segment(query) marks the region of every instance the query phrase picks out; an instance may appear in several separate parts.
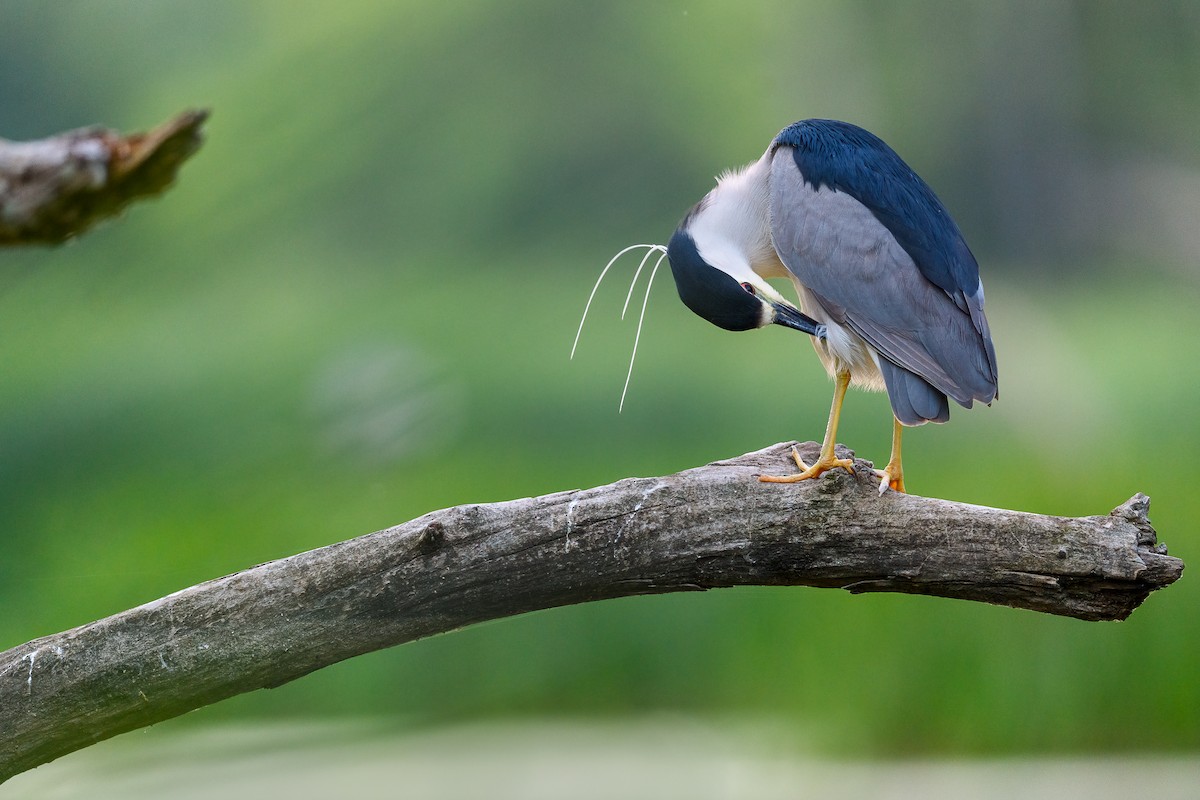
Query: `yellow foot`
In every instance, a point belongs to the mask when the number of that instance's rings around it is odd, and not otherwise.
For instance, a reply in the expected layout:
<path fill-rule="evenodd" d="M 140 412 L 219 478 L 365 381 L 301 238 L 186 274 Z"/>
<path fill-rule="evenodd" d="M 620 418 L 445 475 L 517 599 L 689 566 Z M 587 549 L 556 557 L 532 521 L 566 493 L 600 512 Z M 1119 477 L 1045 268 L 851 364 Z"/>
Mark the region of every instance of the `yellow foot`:
<path fill-rule="evenodd" d="M 807 465 L 800 456 L 797 449 L 793 445 L 792 456 L 800 470 L 798 474 L 783 476 L 759 475 L 760 482 L 792 483 L 817 477 L 832 469 L 840 467 L 845 469 L 853 475 L 853 459 L 839 459 L 830 454 L 821 456 L 813 465 Z"/>
<path fill-rule="evenodd" d="M 890 464 L 885 469 L 881 470 L 878 469 L 874 470 L 876 477 L 880 478 L 879 493 L 881 496 L 888 488 L 901 493 L 905 493 L 905 488 L 902 469 L 898 465 L 894 466 Z"/>

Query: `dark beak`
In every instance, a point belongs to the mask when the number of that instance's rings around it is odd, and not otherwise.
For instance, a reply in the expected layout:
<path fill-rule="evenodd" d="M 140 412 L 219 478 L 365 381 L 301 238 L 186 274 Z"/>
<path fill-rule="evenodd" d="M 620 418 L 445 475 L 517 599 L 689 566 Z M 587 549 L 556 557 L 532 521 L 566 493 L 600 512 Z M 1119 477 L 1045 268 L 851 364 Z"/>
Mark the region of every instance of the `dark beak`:
<path fill-rule="evenodd" d="M 820 339 L 826 338 L 826 327 L 807 316 L 792 306 L 782 303 L 771 303 L 776 313 L 774 323 L 806 333 Z"/>

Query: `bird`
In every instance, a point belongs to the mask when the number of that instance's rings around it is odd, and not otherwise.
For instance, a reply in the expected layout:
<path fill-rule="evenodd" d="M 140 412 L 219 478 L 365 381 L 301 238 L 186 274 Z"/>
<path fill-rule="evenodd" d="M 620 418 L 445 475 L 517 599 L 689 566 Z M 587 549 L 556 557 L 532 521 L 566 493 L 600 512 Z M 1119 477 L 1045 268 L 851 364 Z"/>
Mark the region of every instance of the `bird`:
<path fill-rule="evenodd" d="M 902 428 L 949 421 L 949 399 L 968 409 L 976 401 L 990 405 L 998 395 L 996 354 L 984 308 L 985 299 L 977 261 L 943 203 L 907 163 L 879 137 L 849 122 L 809 118 L 784 127 L 757 161 L 718 176 L 716 186 L 688 211 L 664 249 L 681 301 L 694 313 L 724 330 L 741 331 L 778 325 L 808 334 L 820 361 L 834 382 L 833 398 L 819 457 L 809 465 L 792 449 L 798 473 L 760 476 L 762 482 L 789 483 L 812 479 L 838 467 L 854 473 L 853 460 L 836 457 L 834 449 L 843 401 L 848 387 L 887 392 L 893 417 L 891 456 L 884 470 L 876 470 L 880 491 L 906 491 L 901 453 Z M 785 299 L 767 280 L 789 279 L 796 289 L 799 306 Z"/>

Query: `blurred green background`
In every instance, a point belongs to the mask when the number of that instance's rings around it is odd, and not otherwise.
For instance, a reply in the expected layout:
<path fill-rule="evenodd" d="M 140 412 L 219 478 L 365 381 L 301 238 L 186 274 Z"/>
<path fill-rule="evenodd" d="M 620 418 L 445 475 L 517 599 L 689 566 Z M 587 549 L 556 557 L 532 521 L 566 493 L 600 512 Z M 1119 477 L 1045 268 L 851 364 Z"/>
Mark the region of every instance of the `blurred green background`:
<path fill-rule="evenodd" d="M 597 297 L 575 361 L 566 359 L 590 285 L 610 255 L 631 242 L 663 242 L 719 171 L 756 159 L 779 128 L 805 116 L 847 119 L 879 133 L 939 191 L 981 261 L 1001 369 L 1001 400 L 908 435 L 905 454 L 911 492 L 1058 515 L 1101 514 L 1143 490 L 1162 541 L 1186 561 L 1197 552 L 1198 371 L 1192 345 L 1200 335 L 1200 5 L 1189 2 L 759 2 L 389 2 L 6 0 L 0 8 L 0 137 L 25 140 L 92 123 L 143 130 L 190 106 L 212 107 L 207 142 L 170 193 L 65 247 L 0 252 L 0 649 L 107 615 L 208 578 L 385 527 L 440 507 L 518 497 L 680 470 L 789 439 L 821 437 L 831 389 L 806 341 L 781 329 L 732 336 L 689 314 L 665 274 L 658 276 L 624 413 L 616 412 L 636 322 L 617 318 L 636 259 L 620 263 Z M 351 660 L 284 687 L 229 700 L 172 725 L 369 715 L 406 728 L 515 717 L 621 718 L 654 713 L 780 719 L 822 753 L 873 755 L 1194 751 L 1200 744 L 1200 594 L 1187 576 L 1120 624 L 1088 623 L 953 601 L 800 589 L 744 589 L 608 602 L 512 618 Z M 864 457 L 885 461 L 891 422 L 884 396 L 852 394 L 839 437 Z"/>

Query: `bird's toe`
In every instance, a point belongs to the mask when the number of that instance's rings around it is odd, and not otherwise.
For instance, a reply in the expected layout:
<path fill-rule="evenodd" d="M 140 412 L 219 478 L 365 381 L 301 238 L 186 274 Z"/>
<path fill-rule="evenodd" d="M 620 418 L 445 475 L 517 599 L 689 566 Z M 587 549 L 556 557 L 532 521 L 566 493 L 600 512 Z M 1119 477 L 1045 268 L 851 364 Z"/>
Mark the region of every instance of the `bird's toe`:
<path fill-rule="evenodd" d="M 853 460 L 836 458 L 831 454 L 822 454 L 817 461 L 810 465 L 803 461 L 797 449 L 792 447 L 792 456 L 800 471 L 796 474 L 779 476 L 769 475 L 759 475 L 760 482 L 784 483 L 793 483 L 818 477 L 826 472 L 839 467 L 848 471 L 851 475 L 855 474 Z"/>
<path fill-rule="evenodd" d="M 889 464 L 887 468 L 880 470 L 878 469 L 874 470 L 875 475 L 880 479 L 879 490 L 880 495 L 884 494 L 888 488 L 901 493 L 905 493 L 905 487 L 902 470 Z"/>

